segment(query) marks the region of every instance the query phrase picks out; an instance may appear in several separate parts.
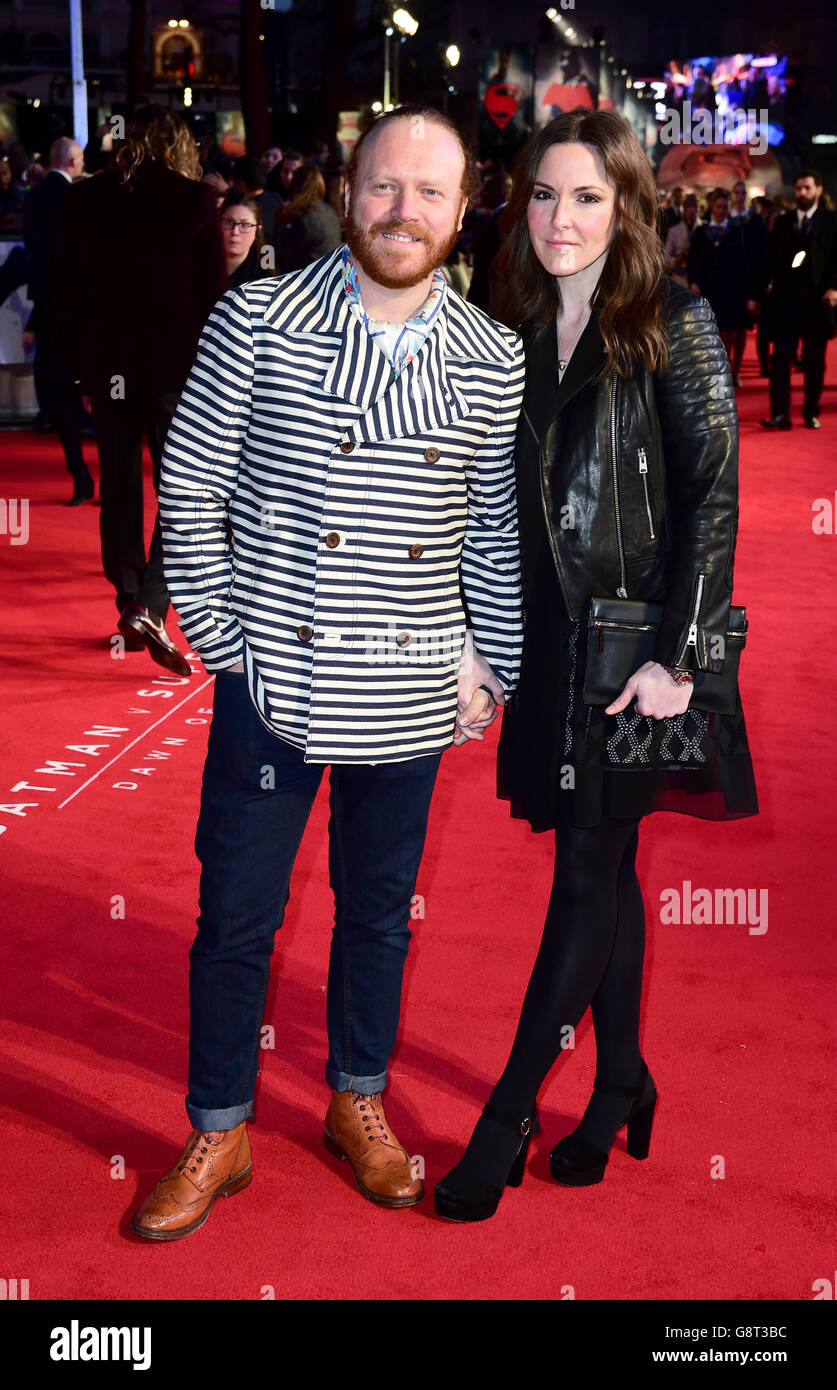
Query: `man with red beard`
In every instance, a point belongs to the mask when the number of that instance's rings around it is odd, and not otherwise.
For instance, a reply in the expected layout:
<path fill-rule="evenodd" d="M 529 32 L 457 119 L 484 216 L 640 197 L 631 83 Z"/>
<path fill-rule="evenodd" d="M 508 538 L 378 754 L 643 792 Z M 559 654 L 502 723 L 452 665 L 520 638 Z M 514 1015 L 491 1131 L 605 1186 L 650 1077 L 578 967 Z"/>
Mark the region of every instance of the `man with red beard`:
<path fill-rule="evenodd" d="M 453 123 L 429 108 L 402 107 L 383 117 L 358 142 L 346 182 L 347 245 L 293 274 L 249 282 L 222 295 L 211 315 L 167 438 L 160 495 L 166 575 L 185 635 L 217 681 L 196 841 L 201 866 L 199 927 L 190 954 L 189 1137 L 182 1154 L 133 1217 L 133 1231 L 152 1240 L 182 1239 L 204 1223 L 216 1198 L 242 1190 L 252 1178 L 249 1138 L 273 939 L 284 913 L 294 859 L 326 764 L 330 766 L 329 869 L 335 904 L 326 1000 L 329 1102 L 322 1136 L 328 1152 L 350 1162 L 360 1194 L 383 1207 L 411 1207 L 424 1196 L 419 1167 L 394 1135 L 381 1103 L 399 1020 L 402 972 L 418 903 L 414 893 L 436 771 L 445 748 L 480 739 L 517 682 L 523 634 L 512 447 L 525 378 L 520 338 L 456 296 L 438 272 L 456 238 L 474 183 L 473 159 Z M 443 924 L 444 905 L 435 904 L 430 920 Z M 310 1001 L 318 1018 L 320 991 Z"/>

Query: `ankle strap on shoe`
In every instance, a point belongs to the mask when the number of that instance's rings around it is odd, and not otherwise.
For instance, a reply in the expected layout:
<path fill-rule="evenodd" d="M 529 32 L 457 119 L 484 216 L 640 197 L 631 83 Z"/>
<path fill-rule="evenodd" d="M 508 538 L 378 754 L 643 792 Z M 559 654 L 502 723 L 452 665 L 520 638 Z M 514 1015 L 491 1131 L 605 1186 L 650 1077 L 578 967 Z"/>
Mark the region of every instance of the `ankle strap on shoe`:
<path fill-rule="evenodd" d="M 488 1102 L 483 1109 L 483 1113 L 486 1117 L 494 1119 L 510 1129 L 517 1130 L 525 1137 L 533 1131 L 535 1124 L 534 1113 L 530 1116 L 512 1118 Z"/>
<path fill-rule="evenodd" d="M 617 1095 L 627 1098 L 635 1098 L 640 1095 L 648 1075 L 647 1066 L 643 1060 L 638 1081 L 633 1087 L 605 1082 L 597 1076 L 594 1081 L 594 1091 Z"/>

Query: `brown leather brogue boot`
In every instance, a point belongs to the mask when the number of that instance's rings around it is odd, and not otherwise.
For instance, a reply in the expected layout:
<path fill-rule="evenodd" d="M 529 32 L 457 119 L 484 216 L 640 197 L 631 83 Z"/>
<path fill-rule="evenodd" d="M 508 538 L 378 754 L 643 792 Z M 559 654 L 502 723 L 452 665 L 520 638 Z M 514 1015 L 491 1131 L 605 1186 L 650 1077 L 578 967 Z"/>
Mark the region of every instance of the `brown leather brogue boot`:
<path fill-rule="evenodd" d="M 228 1131 L 202 1131 L 193 1129 L 179 1161 L 159 1182 L 132 1219 L 131 1226 L 135 1233 L 150 1240 L 167 1241 L 183 1238 L 198 1230 L 208 1218 L 217 1196 L 228 1197 L 246 1187 L 251 1181 L 251 1154 L 245 1121 Z"/>
<path fill-rule="evenodd" d="M 324 1143 L 327 1150 L 339 1159 L 348 1159 L 353 1168 L 358 1189 L 367 1198 L 378 1205 L 394 1208 L 411 1206 L 421 1201 L 424 1195 L 422 1182 L 412 1174 L 412 1160 L 388 1127 L 380 1093 L 372 1096 L 357 1093 L 333 1091 L 325 1123 Z"/>

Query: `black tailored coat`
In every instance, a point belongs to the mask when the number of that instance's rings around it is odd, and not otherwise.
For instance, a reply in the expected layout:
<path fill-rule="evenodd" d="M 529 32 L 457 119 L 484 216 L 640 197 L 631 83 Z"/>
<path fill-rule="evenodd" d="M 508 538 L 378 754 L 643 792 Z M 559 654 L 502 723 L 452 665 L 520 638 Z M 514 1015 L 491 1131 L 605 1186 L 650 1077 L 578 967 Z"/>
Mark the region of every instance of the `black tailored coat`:
<path fill-rule="evenodd" d="M 795 211 L 783 214 L 776 219 L 768 244 L 764 273 L 764 282 L 758 297 L 765 298 L 765 311 L 769 328 L 774 331 L 781 328 L 782 322 L 799 304 L 800 297 L 809 299 L 816 319 L 828 338 L 833 337 L 837 328 L 837 313 L 822 300 L 826 290 L 837 289 L 837 213 L 820 205 L 810 218 L 810 231 L 804 243 L 806 258 L 802 268 L 794 270 L 792 263 L 800 247 L 796 232 L 797 215 Z"/>
<path fill-rule="evenodd" d="M 542 510 L 520 509 L 524 602 L 537 577 L 527 572 L 526 556 L 538 554 L 536 529 L 546 523 L 551 550 L 570 620 L 583 620 L 590 597 L 600 596 L 662 601 L 664 606 L 654 654 L 657 661 L 693 670 L 722 671 L 731 596 L 738 515 L 737 463 L 738 445 L 737 413 L 728 360 L 709 303 L 667 278 L 663 281 L 671 345 L 670 366 L 660 374 L 641 367 L 628 380 L 612 374 L 594 382 L 606 359 L 595 310 L 570 361 L 561 391 L 562 447 L 556 449 L 558 408 L 544 412 L 543 402 L 553 400 L 558 377 L 555 324 L 524 338 L 528 376 L 515 443 L 518 475 L 539 475 Z"/>
<path fill-rule="evenodd" d="M 56 249 L 56 268 L 64 340 L 72 373 L 85 394 L 109 390 L 114 373 L 123 376 L 128 391 L 180 393 L 191 369 L 204 322 L 228 284 L 225 249 L 213 189 L 153 161 L 144 162 L 128 183 L 120 183 L 114 173 L 101 172 L 72 186 L 63 202 Z"/>
<path fill-rule="evenodd" d="M 52 169 L 26 196 L 23 203 L 23 238 L 30 255 L 28 266 L 28 294 L 33 303 L 33 308 L 26 325 L 27 330 L 37 332 L 51 314 L 57 313 L 57 285 L 55 261 L 57 235 L 59 219 L 65 198 L 70 192 L 71 184 L 64 174 Z"/>

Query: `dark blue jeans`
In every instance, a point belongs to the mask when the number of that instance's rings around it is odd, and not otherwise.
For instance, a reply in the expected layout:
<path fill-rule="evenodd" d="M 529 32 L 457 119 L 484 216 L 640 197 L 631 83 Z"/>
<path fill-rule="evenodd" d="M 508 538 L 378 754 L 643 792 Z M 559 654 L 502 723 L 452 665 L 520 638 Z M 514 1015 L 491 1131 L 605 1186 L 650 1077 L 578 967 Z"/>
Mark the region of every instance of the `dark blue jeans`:
<path fill-rule="evenodd" d="M 283 920 L 292 868 L 325 766 L 304 763 L 302 751 L 270 734 L 255 711 L 244 674 L 220 672 L 217 679 L 195 846 L 201 865 L 199 926 L 190 954 L 190 1044 L 187 1113 L 196 1129 L 228 1130 L 252 1115 L 263 1018 L 275 932 Z M 403 968 L 411 934 L 408 923 L 440 753 L 392 763 L 331 765 L 330 781 L 329 866 L 335 905 L 327 993 L 328 1057 L 325 1080 L 334 1090 L 383 1091 L 398 1025 Z"/>

